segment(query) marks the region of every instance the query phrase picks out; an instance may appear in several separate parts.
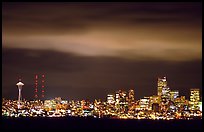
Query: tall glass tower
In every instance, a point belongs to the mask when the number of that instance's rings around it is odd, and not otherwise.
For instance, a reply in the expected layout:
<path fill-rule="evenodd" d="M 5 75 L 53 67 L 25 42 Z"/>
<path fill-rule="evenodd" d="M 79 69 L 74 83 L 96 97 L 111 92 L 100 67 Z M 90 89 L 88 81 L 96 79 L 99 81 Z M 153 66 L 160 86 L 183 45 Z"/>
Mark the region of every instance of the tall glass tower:
<path fill-rule="evenodd" d="M 157 93 L 158 91 L 158 96 L 161 96 L 162 94 L 162 89 L 165 87 L 167 87 L 167 81 L 166 77 L 162 77 L 164 78 L 158 78 L 158 88 Z"/>
<path fill-rule="evenodd" d="M 191 90 L 190 88 L 190 102 L 192 106 L 192 110 L 197 109 L 198 109 L 199 105 L 200 95 L 200 90 L 196 88 L 192 88 Z"/>

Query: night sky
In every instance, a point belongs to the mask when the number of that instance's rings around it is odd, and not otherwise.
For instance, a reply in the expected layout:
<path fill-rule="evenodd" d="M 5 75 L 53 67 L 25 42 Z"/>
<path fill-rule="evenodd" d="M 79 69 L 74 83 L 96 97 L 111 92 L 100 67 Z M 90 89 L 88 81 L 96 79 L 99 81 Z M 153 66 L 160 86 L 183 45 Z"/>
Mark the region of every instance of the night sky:
<path fill-rule="evenodd" d="M 16 84 L 20 75 L 24 84 L 22 93 L 24 99 L 34 99 L 34 74 L 45 74 L 45 99 L 49 99 L 60 96 L 64 99 L 73 100 L 87 99 L 91 100 L 100 98 L 104 101 L 108 93 L 115 93 L 118 89 L 127 90 L 131 88 L 135 90 L 135 98 L 139 99 L 143 97 L 157 94 L 157 77 L 166 76 L 170 89 L 175 90 L 179 90 L 180 95 L 184 95 L 189 99 L 190 88 L 197 88 L 202 89 L 202 3 L 163 3 L 3 3 L 2 10 L 2 96 L 9 99 L 17 99 L 18 91 Z"/>

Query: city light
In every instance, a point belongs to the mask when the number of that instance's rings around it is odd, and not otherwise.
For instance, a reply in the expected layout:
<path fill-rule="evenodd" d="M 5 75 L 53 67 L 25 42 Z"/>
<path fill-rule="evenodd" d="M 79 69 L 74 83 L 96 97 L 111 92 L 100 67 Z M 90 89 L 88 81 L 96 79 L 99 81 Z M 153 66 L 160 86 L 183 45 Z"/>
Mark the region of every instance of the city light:
<path fill-rule="evenodd" d="M 188 120 L 193 119 L 202 119 L 202 102 L 200 102 L 200 93 L 199 89 L 190 89 L 190 101 L 184 96 L 179 96 L 179 90 L 171 90 L 169 86 L 167 86 L 167 80 L 165 76 L 163 79 L 158 78 L 158 95 L 146 96 L 136 101 L 134 95 L 134 89 L 131 89 L 127 92 L 123 90 L 119 90 L 112 94 L 108 94 L 106 101 L 96 100 L 93 102 L 86 100 L 77 101 L 73 100 L 64 100 L 60 97 L 48 100 L 31 100 L 29 101 L 25 100 L 21 100 L 21 89 L 24 84 L 21 81 L 16 84 L 20 90 L 18 100 L 8 100 L 3 98 L 2 107 L 2 116 L 19 117 L 63 117 L 67 116 L 82 117 L 105 118 L 124 119 L 146 119 L 157 120 L 161 119 L 163 120 L 180 119 L 184 119 Z"/>

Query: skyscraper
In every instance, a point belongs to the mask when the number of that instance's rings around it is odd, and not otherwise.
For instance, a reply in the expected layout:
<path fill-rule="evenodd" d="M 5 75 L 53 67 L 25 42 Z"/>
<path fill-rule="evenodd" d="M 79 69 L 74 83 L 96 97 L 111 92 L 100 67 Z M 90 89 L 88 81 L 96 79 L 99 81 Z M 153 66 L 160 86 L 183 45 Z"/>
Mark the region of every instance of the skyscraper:
<path fill-rule="evenodd" d="M 157 93 L 158 91 L 158 96 L 160 96 L 161 98 L 162 92 L 163 87 L 167 87 L 167 81 L 166 77 L 162 77 L 164 78 L 158 78 L 158 89 Z"/>
<path fill-rule="evenodd" d="M 170 88 L 167 86 L 166 86 L 162 88 L 162 92 L 161 99 L 164 101 L 169 101 L 170 99 Z"/>
<path fill-rule="evenodd" d="M 115 104 L 117 110 L 118 108 L 120 112 L 121 111 L 125 112 L 126 111 L 127 113 L 128 103 L 128 97 L 126 91 L 124 91 L 120 90 L 116 92 L 116 101 Z"/>
<path fill-rule="evenodd" d="M 199 106 L 200 94 L 200 90 L 195 88 L 191 88 L 193 89 L 190 89 L 190 102 L 192 110 L 199 109 L 198 104 Z"/>
<path fill-rule="evenodd" d="M 179 95 L 179 91 L 177 90 L 174 90 L 170 91 L 170 97 L 171 101 L 174 101 Z"/>
<path fill-rule="evenodd" d="M 134 102 L 134 91 L 135 90 L 131 89 L 130 88 L 128 96 L 129 100 L 129 102 Z"/>
<path fill-rule="evenodd" d="M 148 97 L 143 97 L 145 98 L 141 98 L 139 101 L 140 109 L 143 110 L 148 110 L 150 107 L 150 98 Z"/>
<path fill-rule="evenodd" d="M 114 95 L 110 94 L 108 94 L 107 97 L 107 103 L 110 104 L 114 104 L 115 102 Z"/>
<path fill-rule="evenodd" d="M 115 96 L 116 104 L 119 104 L 120 98 L 119 92 L 116 92 Z"/>

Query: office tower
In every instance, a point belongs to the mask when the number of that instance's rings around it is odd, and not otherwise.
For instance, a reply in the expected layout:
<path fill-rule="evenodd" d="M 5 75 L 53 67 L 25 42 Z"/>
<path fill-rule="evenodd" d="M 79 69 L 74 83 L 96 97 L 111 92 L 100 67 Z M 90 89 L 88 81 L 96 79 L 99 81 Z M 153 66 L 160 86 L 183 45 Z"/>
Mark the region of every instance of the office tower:
<path fill-rule="evenodd" d="M 122 102 L 126 100 L 126 92 L 121 90 L 120 90 L 116 92 L 115 97 L 116 104 L 120 104 L 118 103 Z"/>
<path fill-rule="evenodd" d="M 162 92 L 161 97 L 162 101 L 169 101 L 170 99 L 170 88 L 167 86 L 166 86 L 162 88 Z"/>
<path fill-rule="evenodd" d="M 150 96 L 149 99 L 149 104 L 151 109 L 153 110 L 154 109 L 155 111 L 155 108 L 152 107 L 158 107 L 156 106 L 159 105 L 160 102 L 159 97 L 160 96 L 154 95 L 152 96 Z M 153 105 L 154 105 L 155 106 L 153 106 Z"/>
<path fill-rule="evenodd" d="M 190 93 L 191 93 L 190 97 L 190 101 L 193 102 L 197 103 L 198 101 L 199 103 L 200 97 L 199 93 L 200 95 L 199 91 L 201 90 L 197 89 L 190 89 Z"/>
<path fill-rule="evenodd" d="M 139 100 L 140 111 L 141 110 L 148 110 L 150 107 L 149 108 L 150 104 L 150 98 L 149 97 L 145 97 Z"/>
<path fill-rule="evenodd" d="M 155 103 L 159 103 L 157 104 L 161 103 L 159 101 L 159 96 L 155 95 L 151 96 L 150 97 L 150 102 L 151 104 Z"/>
<path fill-rule="evenodd" d="M 120 90 L 116 92 L 115 97 L 116 105 L 117 103 L 126 102 L 128 99 L 127 95 L 126 91 L 125 91 Z"/>
<path fill-rule="evenodd" d="M 123 113 L 127 113 L 128 111 L 128 97 L 126 91 L 121 91 L 120 96 L 120 103 L 119 101 L 120 107 L 120 111 Z"/>
<path fill-rule="evenodd" d="M 116 100 L 115 105 L 116 109 L 120 111 L 121 112 L 127 112 L 128 104 L 128 97 L 126 91 L 125 91 L 120 90 L 116 92 Z"/>
<path fill-rule="evenodd" d="M 191 89 L 190 90 L 190 104 L 192 105 L 191 109 L 192 107 L 192 110 L 198 109 L 199 102 L 200 98 L 200 90 L 195 88 Z"/>
<path fill-rule="evenodd" d="M 107 103 L 110 104 L 114 104 L 115 102 L 114 95 L 110 94 L 108 94 L 107 97 Z"/>
<path fill-rule="evenodd" d="M 198 106 L 199 104 L 199 110 L 202 111 L 202 102 L 199 102 Z"/>
<path fill-rule="evenodd" d="M 179 91 L 177 90 L 173 90 L 171 91 L 170 92 L 170 100 L 173 101 L 179 96 Z"/>
<path fill-rule="evenodd" d="M 119 104 L 120 98 L 119 92 L 116 92 L 115 96 L 116 104 Z"/>
<path fill-rule="evenodd" d="M 134 90 L 132 89 L 129 90 L 129 94 L 128 96 L 129 98 L 128 97 L 129 102 L 134 102 Z"/>
<path fill-rule="evenodd" d="M 166 77 L 162 77 L 164 78 L 158 78 L 158 89 L 157 93 L 158 91 L 158 96 L 161 96 L 162 95 L 162 91 L 163 87 L 167 87 L 167 81 Z"/>

